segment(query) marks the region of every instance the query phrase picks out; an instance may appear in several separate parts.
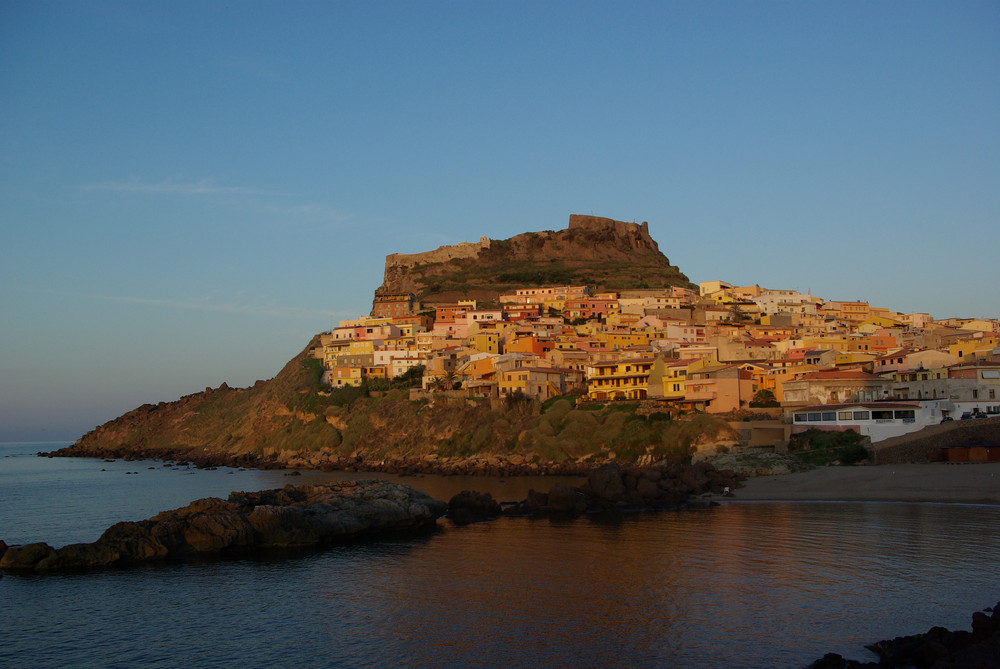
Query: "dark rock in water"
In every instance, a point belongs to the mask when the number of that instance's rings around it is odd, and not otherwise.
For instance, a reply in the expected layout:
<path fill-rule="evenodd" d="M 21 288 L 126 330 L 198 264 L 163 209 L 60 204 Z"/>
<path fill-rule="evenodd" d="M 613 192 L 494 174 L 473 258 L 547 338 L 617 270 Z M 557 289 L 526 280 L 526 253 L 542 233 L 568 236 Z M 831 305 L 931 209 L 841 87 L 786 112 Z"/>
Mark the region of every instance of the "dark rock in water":
<path fill-rule="evenodd" d="M 464 525 L 476 522 L 481 522 L 498 517 L 501 513 L 501 505 L 488 493 L 482 493 L 474 491 L 462 491 L 451 498 L 448 505 L 448 517 L 457 525 Z"/>
<path fill-rule="evenodd" d="M 938 669 L 995 669 L 1000 666 L 1000 617 L 999 605 L 988 610 L 992 615 L 982 612 L 973 613 L 972 631 L 950 631 L 941 627 L 934 627 L 925 633 L 880 641 L 867 647 L 879 656 L 879 662 L 862 663 L 844 658 L 838 654 L 831 653 L 809 665 L 808 669 L 900 669 L 912 667 Z"/>
<path fill-rule="evenodd" d="M 44 543 L 33 543 L 17 547 L 11 547 L 6 550 L 2 558 L 0 558 L 0 568 L 9 569 L 31 569 L 40 561 L 52 555 L 55 551 L 48 545 Z"/>
<path fill-rule="evenodd" d="M 627 475 L 617 463 L 610 463 L 594 470 L 589 474 L 587 482 L 591 496 L 601 501 L 612 504 L 617 504 L 624 501 L 626 492 L 625 478 Z"/>
<path fill-rule="evenodd" d="M 563 513 L 570 514 L 581 513 L 586 510 L 586 501 L 582 494 L 575 488 L 566 484 L 556 484 L 550 490 L 547 496 L 547 504 L 544 508 L 548 511 L 554 513 Z"/>
<path fill-rule="evenodd" d="M 7 549 L 7 544 L 2 540 L 0 540 L 0 558 L 1 560 L 3 556 Z"/>
<path fill-rule="evenodd" d="M 526 499 L 504 508 L 504 513 L 510 515 L 573 514 L 630 511 L 709 506 L 715 503 L 695 500 L 696 496 L 711 494 L 714 486 L 737 488 L 742 478 L 731 471 L 718 472 L 710 465 L 675 465 L 639 468 L 624 468 L 616 463 L 609 463 L 591 471 L 586 481 L 576 489 L 564 484 L 556 484 L 547 494 L 530 490 Z"/>
<path fill-rule="evenodd" d="M 430 529 L 447 508 L 445 504 L 405 485 L 383 481 L 344 481 L 322 486 L 304 486 L 248 493 L 232 493 L 228 500 L 209 498 L 198 500 L 183 508 L 163 512 L 145 521 L 117 523 L 106 530 L 95 543 L 71 544 L 57 550 L 41 542 L 7 549 L 0 558 L 0 569 L 46 571 L 100 567 L 200 555 L 216 555 L 256 549 L 323 546 L 369 534 Z"/>

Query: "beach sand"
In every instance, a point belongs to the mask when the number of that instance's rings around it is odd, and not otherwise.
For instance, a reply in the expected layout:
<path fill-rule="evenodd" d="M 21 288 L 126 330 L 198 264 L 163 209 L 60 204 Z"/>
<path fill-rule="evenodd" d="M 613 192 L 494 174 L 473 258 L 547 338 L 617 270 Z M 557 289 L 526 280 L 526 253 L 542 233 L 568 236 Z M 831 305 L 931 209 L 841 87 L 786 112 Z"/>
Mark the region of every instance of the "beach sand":
<path fill-rule="evenodd" d="M 1000 462 L 959 464 L 933 463 L 899 465 L 824 467 L 805 472 L 778 476 L 766 476 L 747 479 L 742 487 L 734 490 L 732 500 L 890 501 L 1000 504 Z"/>

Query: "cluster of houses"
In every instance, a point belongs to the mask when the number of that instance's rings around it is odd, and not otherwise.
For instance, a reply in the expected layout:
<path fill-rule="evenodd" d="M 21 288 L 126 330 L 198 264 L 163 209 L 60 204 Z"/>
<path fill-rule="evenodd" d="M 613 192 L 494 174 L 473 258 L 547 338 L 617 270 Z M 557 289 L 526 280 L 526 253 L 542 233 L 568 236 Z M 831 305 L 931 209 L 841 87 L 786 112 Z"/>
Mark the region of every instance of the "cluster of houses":
<path fill-rule="evenodd" d="M 557 286 L 519 289 L 488 306 L 466 301 L 450 304 L 421 304 L 411 295 L 377 295 L 370 316 L 347 321 L 322 336 L 314 354 L 324 362 L 324 381 L 333 387 L 356 386 L 374 379 L 390 380 L 419 365 L 423 367 L 423 391 L 495 398 L 519 392 L 542 401 L 556 396 L 577 395 L 580 401 L 644 400 L 670 412 L 699 411 L 724 415 L 763 404 L 779 405 L 792 433 L 810 428 L 856 430 L 876 441 L 945 420 L 1000 415 L 1000 321 L 993 319 L 934 319 L 925 313 L 903 314 L 857 301 L 829 301 L 791 290 L 773 290 L 714 281 L 699 284 L 699 291 L 681 287 L 593 294 L 587 286 Z"/>

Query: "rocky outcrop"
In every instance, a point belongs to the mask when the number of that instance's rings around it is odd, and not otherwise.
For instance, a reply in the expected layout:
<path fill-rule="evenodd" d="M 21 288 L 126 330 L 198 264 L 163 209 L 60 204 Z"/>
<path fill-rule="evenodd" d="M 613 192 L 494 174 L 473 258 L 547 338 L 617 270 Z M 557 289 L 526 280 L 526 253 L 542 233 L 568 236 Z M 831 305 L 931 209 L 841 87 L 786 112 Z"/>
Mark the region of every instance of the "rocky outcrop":
<path fill-rule="evenodd" d="M 754 453 L 736 453 L 713 455 L 707 457 L 706 461 L 710 462 L 716 467 L 722 469 L 730 469 L 745 477 L 750 477 L 784 475 L 810 470 L 814 467 L 791 455 L 772 453 Z"/>
<path fill-rule="evenodd" d="M 898 668 L 959 669 L 994 669 L 1000 666 L 1000 602 L 994 608 L 972 614 L 972 631 L 950 631 L 942 627 L 934 627 L 925 633 L 880 641 L 867 647 L 879 656 L 879 662 L 861 662 L 846 659 L 835 653 L 830 653 L 810 665 L 808 669 L 889 669 Z"/>
<path fill-rule="evenodd" d="M 43 542 L 8 548 L 0 560 L 0 569 L 39 572 L 103 567 L 194 556 L 223 555 L 261 549 L 320 547 L 368 535 L 426 530 L 433 527 L 437 518 L 445 513 L 447 505 L 405 485 L 381 481 L 344 481 L 321 486 L 302 486 L 256 492 L 233 492 L 228 499 L 206 498 L 179 509 L 163 512 L 145 521 L 116 523 L 94 543 L 72 544 L 56 550 Z"/>
<path fill-rule="evenodd" d="M 481 522 L 498 517 L 502 511 L 501 505 L 488 493 L 482 493 L 475 491 L 462 491 L 451 498 L 448 505 L 448 517 L 457 525 L 465 525 L 475 522 Z"/>
<path fill-rule="evenodd" d="M 590 285 L 598 289 L 657 288 L 673 285 L 690 285 L 687 278 L 661 252 L 649 233 L 648 223 L 635 223 L 594 216 L 570 215 L 567 229 L 523 233 L 505 240 L 491 240 L 481 236 L 479 243 L 463 243 L 417 254 L 392 254 L 386 257 L 384 280 L 375 295 L 413 293 L 426 304 L 468 298 L 491 302 L 504 290 L 535 285 Z"/>
<path fill-rule="evenodd" d="M 623 467 L 616 463 L 609 463 L 591 470 L 586 481 L 576 488 L 563 483 L 555 485 L 546 493 L 530 490 L 527 498 L 519 502 L 500 505 L 488 494 L 464 491 L 450 500 L 448 515 L 457 525 L 493 519 L 500 515 L 542 516 L 549 515 L 576 515 L 591 513 L 673 509 L 689 505 L 703 495 L 722 495 L 741 485 L 742 477 L 730 470 L 717 470 L 706 461 L 690 465 L 673 465 L 642 467 Z"/>

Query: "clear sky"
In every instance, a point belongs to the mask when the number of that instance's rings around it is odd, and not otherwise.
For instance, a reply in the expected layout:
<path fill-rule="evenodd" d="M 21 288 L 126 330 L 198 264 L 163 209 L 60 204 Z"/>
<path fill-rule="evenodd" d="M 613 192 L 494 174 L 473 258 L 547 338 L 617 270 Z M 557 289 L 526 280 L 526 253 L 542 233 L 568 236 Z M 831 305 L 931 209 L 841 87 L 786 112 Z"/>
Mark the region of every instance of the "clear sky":
<path fill-rule="evenodd" d="M 388 253 L 426 251 L 445 244 L 565 227 L 571 212 L 648 223 L 663 252 L 691 278 L 793 289 L 938 317 L 1000 315 L 998 236 L 1000 213 L 1000 2 L 710 2 L 437 2 L 48 2 L 0 0 L 0 440 L 74 438 L 141 403 L 165 401 L 224 382 L 241 387 L 272 376 L 317 333 L 368 311 Z"/>

